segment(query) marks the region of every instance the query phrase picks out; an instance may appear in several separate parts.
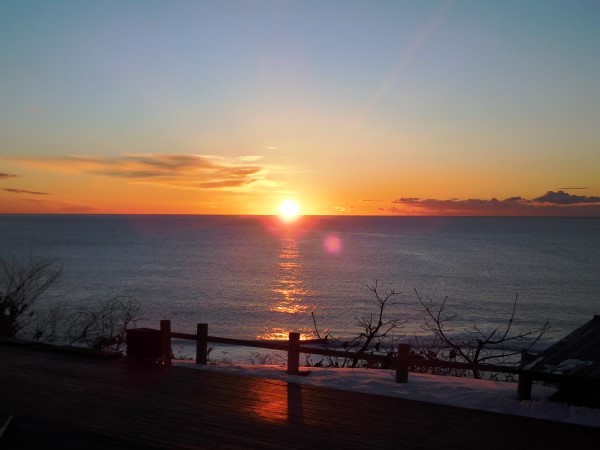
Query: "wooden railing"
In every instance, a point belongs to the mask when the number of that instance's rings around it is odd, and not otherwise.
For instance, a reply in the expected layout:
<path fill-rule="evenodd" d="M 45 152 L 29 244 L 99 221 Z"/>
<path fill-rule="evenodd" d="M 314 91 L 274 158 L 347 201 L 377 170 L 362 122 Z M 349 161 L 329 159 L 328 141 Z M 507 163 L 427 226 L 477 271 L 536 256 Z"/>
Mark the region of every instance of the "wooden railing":
<path fill-rule="evenodd" d="M 399 344 L 395 356 L 361 353 L 306 346 L 301 345 L 300 333 L 294 332 L 289 333 L 288 343 L 238 339 L 213 336 L 208 336 L 208 324 L 197 324 L 197 330 L 196 334 L 183 333 L 171 331 L 171 320 L 161 320 L 160 331 L 162 363 L 170 366 L 172 357 L 171 342 L 172 338 L 196 341 L 196 364 L 207 364 L 208 354 L 208 343 L 215 343 L 278 350 L 287 352 L 287 374 L 301 375 L 299 360 L 300 354 L 313 354 L 379 363 L 391 366 L 396 365 L 396 382 L 405 384 L 408 380 L 408 372 L 411 367 L 429 367 L 458 369 L 485 372 L 520 374 L 521 370 L 516 367 L 510 367 L 483 363 L 475 364 L 426 359 L 410 354 L 410 345 L 403 343 Z"/>

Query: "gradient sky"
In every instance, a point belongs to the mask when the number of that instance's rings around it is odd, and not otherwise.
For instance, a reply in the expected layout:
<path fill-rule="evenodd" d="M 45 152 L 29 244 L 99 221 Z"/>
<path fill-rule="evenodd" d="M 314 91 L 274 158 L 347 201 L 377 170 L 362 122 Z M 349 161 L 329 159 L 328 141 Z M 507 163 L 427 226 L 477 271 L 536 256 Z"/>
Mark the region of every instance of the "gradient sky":
<path fill-rule="evenodd" d="M 0 213 L 134 213 L 273 214 L 283 198 L 296 198 L 305 214 L 600 215 L 600 1 L 560 1 L 332 1 L 130 1 L 0 0 Z"/>

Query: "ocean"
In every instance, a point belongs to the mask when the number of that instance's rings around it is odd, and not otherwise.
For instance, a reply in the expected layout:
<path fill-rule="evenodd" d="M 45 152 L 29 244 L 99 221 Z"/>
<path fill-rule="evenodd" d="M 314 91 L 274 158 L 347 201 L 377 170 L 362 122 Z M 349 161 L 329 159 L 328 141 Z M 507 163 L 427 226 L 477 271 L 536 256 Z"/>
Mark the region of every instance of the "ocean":
<path fill-rule="evenodd" d="M 313 312 L 320 330 L 347 337 L 357 334 L 356 319 L 377 313 L 377 299 L 367 287 L 376 285 L 382 297 L 392 289 L 399 293 L 385 313 L 406 322 L 397 337 L 424 334 L 420 326 L 424 315 L 414 293 L 438 306 L 447 297 L 446 311 L 454 316 L 450 328 L 459 331 L 474 324 L 483 330 L 505 325 L 518 294 L 516 329 L 536 328 L 548 321 L 550 342 L 561 338 L 600 312 L 600 218 L 377 217 L 304 216 L 289 224 L 271 216 L 63 215 L 0 215 L 0 256 L 7 258 L 56 258 L 63 267 L 61 279 L 40 301 L 40 305 L 62 302 L 90 305 L 127 291 L 140 302 L 142 319 L 136 325 L 158 327 L 160 319 L 171 319 L 173 331 L 194 333 L 197 322 L 209 323 L 209 334 L 228 337 L 272 339 L 286 337 L 289 331 L 313 333 Z"/>

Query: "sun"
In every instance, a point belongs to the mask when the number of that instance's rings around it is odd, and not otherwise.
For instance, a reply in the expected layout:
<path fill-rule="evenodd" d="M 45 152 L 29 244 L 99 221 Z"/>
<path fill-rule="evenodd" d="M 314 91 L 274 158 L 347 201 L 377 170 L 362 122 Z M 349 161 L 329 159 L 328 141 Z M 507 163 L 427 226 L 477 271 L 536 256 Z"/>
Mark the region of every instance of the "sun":
<path fill-rule="evenodd" d="M 297 218 L 300 212 L 300 208 L 297 202 L 291 199 L 286 199 L 280 203 L 279 208 L 279 215 L 285 220 L 289 221 L 293 220 Z"/>

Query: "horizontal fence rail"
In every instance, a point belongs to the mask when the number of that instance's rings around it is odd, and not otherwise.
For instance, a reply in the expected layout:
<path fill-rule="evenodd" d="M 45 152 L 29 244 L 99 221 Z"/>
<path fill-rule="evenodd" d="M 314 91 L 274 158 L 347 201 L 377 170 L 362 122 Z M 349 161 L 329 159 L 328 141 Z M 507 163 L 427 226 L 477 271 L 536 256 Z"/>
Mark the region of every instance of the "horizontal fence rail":
<path fill-rule="evenodd" d="M 419 356 L 414 355 L 409 357 L 408 363 L 411 368 L 416 366 L 471 370 L 476 370 L 484 372 L 489 372 L 519 374 L 519 368 L 513 367 L 481 363 L 475 364 L 437 360 L 431 360 L 423 358 Z M 371 362 L 385 363 L 392 363 L 396 360 L 395 356 L 366 353 L 348 352 L 349 351 L 303 346 L 298 347 L 299 353 L 363 360 Z M 267 349 L 285 351 L 289 351 L 289 343 L 239 339 L 212 336 L 206 335 L 207 342 L 223 344 Z M 171 338 L 197 341 L 198 334 L 171 332 Z"/>
<path fill-rule="evenodd" d="M 531 398 L 532 377 L 528 372 L 522 369 L 523 361 L 520 367 L 513 367 L 482 363 L 477 364 L 425 359 L 419 355 L 410 355 L 410 344 L 400 343 L 395 354 L 386 355 L 345 351 L 301 345 L 300 333 L 290 332 L 288 342 L 276 342 L 208 336 L 208 324 L 197 324 L 197 334 L 172 332 L 170 320 L 160 320 L 160 330 L 146 329 L 136 329 L 128 330 L 128 356 L 135 357 L 129 351 L 129 346 L 138 348 L 140 336 L 144 339 L 149 339 L 158 345 L 159 349 L 150 355 L 154 357 L 161 357 L 161 364 L 170 365 L 172 356 L 171 338 L 196 341 L 196 363 L 206 365 L 208 358 L 208 343 L 214 343 L 239 346 L 260 348 L 287 352 L 288 358 L 287 373 L 293 375 L 305 375 L 299 369 L 299 354 L 311 354 L 349 359 L 359 361 L 376 362 L 389 367 L 396 366 L 396 383 L 407 383 L 409 369 L 419 367 L 458 369 L 471 371 L 515 374 L 519 374 L 519 383 L 517 389 L 517 398 L 522 400 Z"/>
<path fill-rule="evenodd" d="M 250 347 L 262 348 L 275 350 L 288 351 L 288 344 L 280 342 L 272 342 L 252 340 L 248 340 L 211 336 L 207 336 L 207 341 L 213 343 Z M 174 338 L 188 340 L 197 340 L 197 335 L 195 334 L 172 332 L 170 337 Z"/>
<path fill-rule="evenodd" d="M 208 335 L 208 324 L 197 324 L 197 334 L 175 332 L 171 331 L 170 320 L 161 320 L 161 335 L 163 363 L 170 364 L 171 354 L 171 338 L 197 341 L 196 364 L 207 364 L 208 343 L 242 346 L 284 351 L 288 353 L 288 373 L 297 374 L 299 365 L 297 360 L 300 354 L 310 354 L 373 362 L 391 366 L 395 363 L 400 370 L 408 372 L 408 368 L 422 367 L 455 369 L 485 372 L 516 374 L 521 373 L 521 368 L 482 363 L 476 364 L 426 359 L 416 355 L 410 355 L 410 346 L 406 344 L 399 344 L 398 349 L 395 355 L 387 355 L 353 352 L 302 345 L 300 338 L 300 333 L 290 333 L 290 340 L 286 342 L 276 342 L 230 338 Z M 290 361 L 289 354 L 294 354 L 294 360 Z M 406 377 L 398 376 L 399 380 Z"/>

